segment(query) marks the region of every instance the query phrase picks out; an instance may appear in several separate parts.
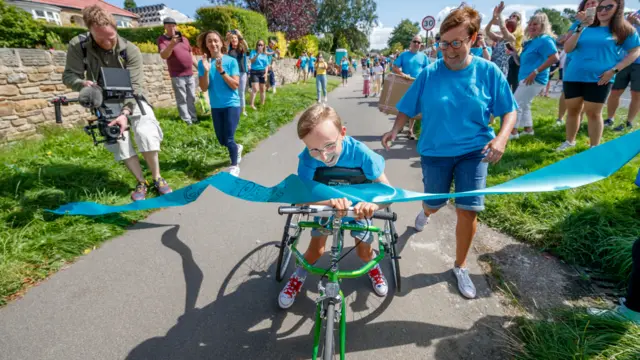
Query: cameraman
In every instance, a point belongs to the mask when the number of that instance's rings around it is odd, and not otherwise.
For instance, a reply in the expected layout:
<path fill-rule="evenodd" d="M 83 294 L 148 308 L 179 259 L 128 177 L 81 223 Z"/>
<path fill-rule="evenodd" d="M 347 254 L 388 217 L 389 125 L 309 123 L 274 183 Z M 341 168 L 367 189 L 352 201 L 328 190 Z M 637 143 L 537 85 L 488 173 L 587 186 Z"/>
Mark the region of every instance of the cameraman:
<path fill-rule="evenodd" d="M 113 153 L 116 161 L 123 161 L 132 174 L 136 177 L 138 183 L 130 198 L 135 201 L 145 199 L 149 184 L 145 179 L 130 135 L 129 124 L 134 131 L 137 145 L 145 160 L 152 174 L 156 190 L 162 195 L 172 192 L 170 187 L 160 174 L 158 155 L 163 137 L 163 133 L 151 107 L 142 96 L 143 64 L 140 50 L 133 44 L 118 35 L 114 18 L 99 6 L 93 5 L 83 9 L 83 19 L 90 32 L 74 37 L 69 43 L 63 79 L 64 84 L 76 91 L 88 86 L 96 86 L 101 67 L 114 67 L 129 69 L 134 92 L 141 97 L 140 102 L 144 107 L 146 115 L 143 116 L 137 106 L 135 99 L 126 99 L 120 116 L 108 125 L 118 125 L 126 138 L 112 145 L 106 145 L 107 149 Z"/>

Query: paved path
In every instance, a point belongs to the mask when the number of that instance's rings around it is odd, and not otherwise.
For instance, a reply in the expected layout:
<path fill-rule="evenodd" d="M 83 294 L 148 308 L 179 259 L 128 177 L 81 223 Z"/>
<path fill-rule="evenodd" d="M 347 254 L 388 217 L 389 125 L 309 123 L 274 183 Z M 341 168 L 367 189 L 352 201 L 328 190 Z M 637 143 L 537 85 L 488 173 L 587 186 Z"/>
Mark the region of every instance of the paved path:
<path fill-rule="evenodd" d="M 188 206 L 159 211 L 134 226 L 124 235 L 111 241 L 28 292 L 25 297 L 0 309 L 0 359 L 22 360 L 75 359 L 310 359 L 312 340 L 311 330 L 317 278 L 310 277 L 296 304 L 287 312 L 277 309 L 276 297 L 282 285 L 273 279 L 277 249 L 272 245 L 280 239 L 285 218 L 277 215 L 275 205 L 249 203 L 226 196 L 209 188 L 198 201 Z M 415 234 L 411 228 L 419 203 L 406 203 L 393 206 L 399 217 L 397 225 L 401 238 L 404 292 L 381 299 L 373 295 L 367 278 L 344 281 L 343 287 L 348 298 L 347 350 L 349 359 L 498 359 L 504 356 L 501 351 L 502 339 L 497 332 L 508 318 L 497 294 L 492 293 L 472 251 L 469 262 L 473 279 L 478 289 L 478 299 L 470 301 L 459 296 L 451 270 L 455 255 L 454 210 L 448 207 L 438 213 L 423 233 Z M 387 174 L 393 185 L 421 192 L 421 173 L 414 143 L 401 138 L 389 152 L 380 151 L 379 136 L 391 126 L 391 117 L 382 114 L 376 109 L 377 99 L 364 99 L 361 95 L 361 81 L 356 79 L 330 94 L 329 101 L 344 119 L 350 135 L 364 142 L 387 158 Z M 296 170 L 297 154 L 304 146 L 296 138 L 295 123 L 291 123 L 258 146 L 242 163 L 242 177 L 272 186 Z M 343 263 L 343 268 L 360 266 L 357 258 L 350 255 Z M 482 226 L 478 237 L 500 236 Z M 384 268 L 388 275 L 391 267 L 385 259 Z"/>

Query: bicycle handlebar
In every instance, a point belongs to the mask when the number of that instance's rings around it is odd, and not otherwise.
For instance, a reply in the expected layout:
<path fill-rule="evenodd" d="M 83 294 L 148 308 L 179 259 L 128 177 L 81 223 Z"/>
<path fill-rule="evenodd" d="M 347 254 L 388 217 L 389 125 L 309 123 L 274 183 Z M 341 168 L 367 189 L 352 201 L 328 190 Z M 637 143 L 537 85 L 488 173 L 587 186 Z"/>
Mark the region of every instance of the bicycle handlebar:
<path fill-rule="evenodd" d="M 329 206 L 313 205 L 309 205 L 307 206 L 280 206 L 278 209 L 278 215 L 289 214 L 304 214 L 322 217 L 331 217 L 335 215 L 338 210 L 335 209 Z M 375 211 L 372 217 L 373 219 L 396 221 L 398 215 L 394 212 L 383 211 Z M 349 207 L 346 213 L 345 217 L 356 217 L 352 207 Z"/>

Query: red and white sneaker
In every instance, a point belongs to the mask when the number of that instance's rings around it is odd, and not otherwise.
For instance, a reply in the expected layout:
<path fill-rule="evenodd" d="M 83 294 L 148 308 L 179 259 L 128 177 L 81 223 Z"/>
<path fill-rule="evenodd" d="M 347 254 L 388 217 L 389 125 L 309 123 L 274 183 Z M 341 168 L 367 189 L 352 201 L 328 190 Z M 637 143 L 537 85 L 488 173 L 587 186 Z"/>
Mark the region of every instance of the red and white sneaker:
<path fill-rule="evenodd" d="M 383 274 L 381 269 L 379 265 L 377 265 L 371 270 L 370 270 L 368 274 L 371 281 L 374 292 L 379 296 L 383 297 L 387 295 L 388 291 L 388 285 L 385 277 Z"/>
<path fill-rule="evenodd" d="M 280 293 L 278 299 L 278 304 L 282 309 L 286 309 L 290 308 L 293 304 L 297 295 L 298 295 L 304 283 L 305 279 L 300 277 L 294 272 L 286 285 Z"/>

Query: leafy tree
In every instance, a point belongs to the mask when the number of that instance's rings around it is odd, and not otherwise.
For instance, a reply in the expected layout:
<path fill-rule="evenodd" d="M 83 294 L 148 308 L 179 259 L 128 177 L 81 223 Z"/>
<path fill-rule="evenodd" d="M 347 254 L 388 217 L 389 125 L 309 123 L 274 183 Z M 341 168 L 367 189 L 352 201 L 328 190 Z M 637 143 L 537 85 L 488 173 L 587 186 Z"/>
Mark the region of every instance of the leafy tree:
<path fill-rule="evenodd" d="M 127 9 L 136 8 L 137 6 L 135 0 L 124 0 L 124 8 Z"/>
<path fill-rule="evenodd" d="M 412 39 L 415 35 L 419 34 L 420 30 L 418 22 L 412 22 L 408 19 L 404 19 L 392 30 L 391 35 L 386 44 L 391 47 L 395 47 L 396 43 L 400 43 L 403 49 L 408 48 Z"/>
<path fill-rule="evenodd" d="M 283 0 L 210 0 L 211 3 L 218 5 L 229 5 L 244 8 L 261 13 L 266 16 L 269 30 L 273 32 L 283 32 L 288 39 L 297 39 L 305 35 L 309 34 L 314 27 L 317 13 L 315 0 L 299 0 L 295 1 Z"/>
<path fill-rule="evenodd" d="M 345 39 L 349 49 L 353 51 L 358 51 L 365 52 L 369 47 L 370 43 L 367 35 L 361 31 L 356 28 L 348 28 L 340 30 L 336 34 L 335 40 L 341 37 Z M 339 47 L 336 41 L 332 50 L 333 51 Z"/>
<path fill-rule="evenodd" d="M 349 52 L 351 50 L 349 45 L 345 36 L 342 33 L 337 36 L 336 45 L 337 43 L 337 48 L 344 49 L 345 49 Z"/>
<path fill-rule="evenodd" d="M 390 49 L 390 53 L 401 52 L 408 47 L 404 47 L 400 42 L 397 42 L 392 45 L 391 45 Z"/>
<path fill-rule="evenodd" d="M 576 16 L 577 12 L 574 10 L 569 8 L 565 8 L 563 11 L 562 15 L 566 18 L 570 20 L 572 22 L 576 21 Z"/>
<path fill-rule="evenodd" d="M 292 56 L 296 58 L 300 56 L 303 52 L 307 52 L 307 54 L 312 54 L 317 57 L 318 51 L 318 38 L 314 35 L 307 35 L 296 40 L 291 41 L 288 47 L 288 51 Z"/>
<path fill-rule="evenodd" d="M 552 9 L 547 8 L 543 8 L 538 11 L 545 13 L 548 17 L 552 27 L 553 32 L 557 35 L 561 35 L 566 33 L 571 25 L 571 21 L 567 18 L 563 16 L 559 11 Z"/>
<path fill-rule="evenodd" d="M 319 39 L 319 50 L 321 51 L 328 52 L 326 53 L 331 52 L 331 49 L 333 45 L 334 39 L 334 38 L 333 34 L 329 33 L 325 33 L 323 38 Z"/>
<path fill-rule="evenodd" d="M 43 27 L 41 23 L 33 19 L 31 14 L 23 10 L 12 5 L 8 5 L 2 0 L 0 0 L 0 30 L 0 47 L 28 48 L 32 48 L 38 45 L 45 43 L 45 35 Z"/>
<path fill-rule="evenodd" d="M 369 42 L 368 38 L 373 27 L 377 25 L 377 5 L 375 0 L 316 0 L 318 12 L 317 16 L 316 31 L 322 33 L 330 33 L 334 34 L 334 43 L 332 47 L 332 51 L 338 47 L 337 41 L 340 35 L 344 35 L 349 46 L 353 50 L 360 50 L 364 52 L 369 46 Z"/>

